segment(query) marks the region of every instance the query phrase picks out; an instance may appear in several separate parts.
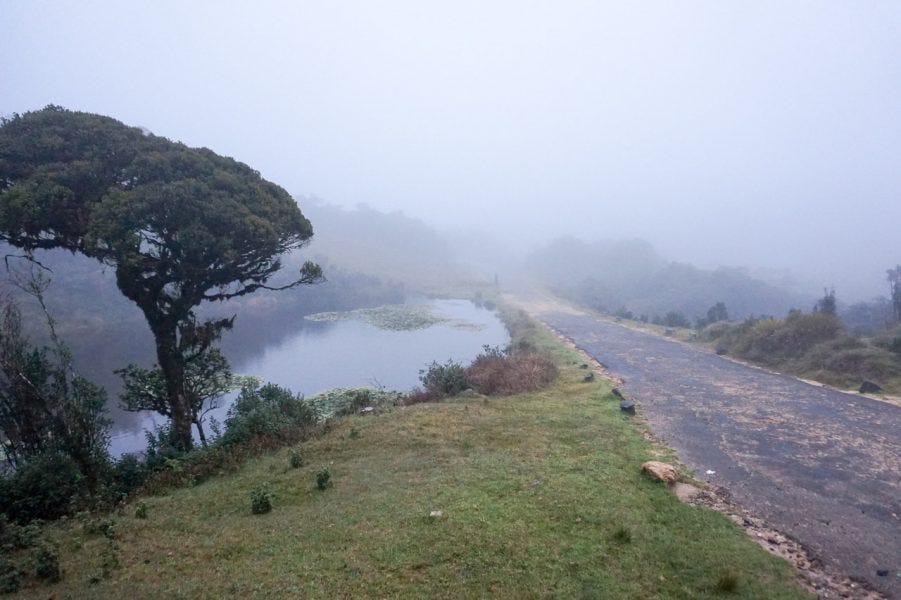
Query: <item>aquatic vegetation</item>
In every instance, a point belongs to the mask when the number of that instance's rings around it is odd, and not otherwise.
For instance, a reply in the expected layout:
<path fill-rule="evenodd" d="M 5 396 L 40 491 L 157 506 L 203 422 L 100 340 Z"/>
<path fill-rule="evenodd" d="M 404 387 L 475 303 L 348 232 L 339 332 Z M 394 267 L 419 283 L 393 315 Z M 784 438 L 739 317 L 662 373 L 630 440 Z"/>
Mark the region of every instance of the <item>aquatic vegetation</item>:
<path fill-rule="evenodd" d="M 397 331 L 405 331 L 423 329 L 439 324 L 448 322 L 447 318 L 436 314 L 430 306 L 425 304 L 393 304 L 371 308 L 367 308 L 341 312 L 324 312 L 306 316 L 308 320 L 319 322 L 332 322 L 346 320 L 360 320 L 382 329 Z"/>
<path fill-rule="evenodd" d="M 326 421 L 333 418 L 354 413 L 369 407 L 376 408 L 382 406 L 394 406 L 402 396 L 401 392 L 382 390 L 371 388 L 335 388 L 310 397 L 307 401 L 310 405 L 314 406 L 321 420 Z"/>

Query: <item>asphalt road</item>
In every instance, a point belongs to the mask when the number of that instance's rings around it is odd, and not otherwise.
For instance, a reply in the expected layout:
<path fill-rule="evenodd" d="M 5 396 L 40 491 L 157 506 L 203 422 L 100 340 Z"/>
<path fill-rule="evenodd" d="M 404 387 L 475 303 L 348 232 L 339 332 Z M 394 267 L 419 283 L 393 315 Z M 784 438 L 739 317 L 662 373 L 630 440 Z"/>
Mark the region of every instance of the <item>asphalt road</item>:
<path fill-rule="evenodd" d="M 861 396 L 814 385 L 733 362 L 705 350 L 632 329 L 588 315 L 551 310 L 537 315 L 624 380 L 623 390 L 640 403 L 652 428 L 702 480 L 709 469 L 717 472 L 709 479 L 728 489 L 734 501 L 780 531 L 798 540 L 831 571 L 865 581 L 893 599 L 901 596 L 901 407 Z"/>

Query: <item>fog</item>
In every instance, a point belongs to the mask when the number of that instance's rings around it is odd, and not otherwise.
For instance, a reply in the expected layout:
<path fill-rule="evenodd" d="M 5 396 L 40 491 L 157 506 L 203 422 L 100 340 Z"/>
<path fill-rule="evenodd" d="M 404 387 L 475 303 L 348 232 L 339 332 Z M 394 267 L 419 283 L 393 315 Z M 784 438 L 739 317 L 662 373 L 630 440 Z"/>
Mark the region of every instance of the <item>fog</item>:
<path fill-rule="evenodd" d="M 565 234 L 591 241 L 602 238 L 649 240 L 663 257 L 709 268 L 724 265 L 791 270 L 810 287 L 834 286 L 840 299 L 850 301 L 887 293 L 885 270 L 901 261 L 898 225 L 901 220 L 901 4 L 894 2 L 613 3 L 585 2 L 127 2 L 0 2 L 0 116 L 37 109 L 51 103 L 100 114 L 246 162 L 299 198 L 312 195 L 346 208 L 365 203 L 380 211 L 401 211 L 453 236 L 522 253 Z"/>

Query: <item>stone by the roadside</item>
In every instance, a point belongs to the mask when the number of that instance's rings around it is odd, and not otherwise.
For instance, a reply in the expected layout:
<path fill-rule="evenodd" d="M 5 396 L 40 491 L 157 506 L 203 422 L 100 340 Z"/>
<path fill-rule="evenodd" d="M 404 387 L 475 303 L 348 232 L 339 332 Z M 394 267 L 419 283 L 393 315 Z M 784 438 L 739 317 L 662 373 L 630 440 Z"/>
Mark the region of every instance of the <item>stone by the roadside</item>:
<path fill-rule="evenodd" d="M 621 411 L 634 416 L 636 412 L 634 403 L 628 400 L 622 400 L 620 403 L 620 407 Z"/>
<path fill-rule="evenodd" d="M 669 484 L 675 482 L 677 478 L 677 473 L 674 466 L 669 464 L 657 461 L 648 461 L 643 463 L 641 469 L 654 478 Z"/>
<path fill-rule="evenodd" d="M 590 366 L 586 363 L 582 363 L 579 368 L 582 369 L 588 369 L 589 367 Z"/>
<path fill-rule="evenodd" d="M 621 399 L 625 398 L 618 388 L 613 388 L 611 391 L 612 394 L 617 397 Z"/>
<path fill-rule="evenodd" d="M 882 391 L 882 388 L 877 384 L 870 381 L 864 381 L 859 388 L 859 392 L 864 394 L 869 393 L 878 393 Z"/>
<path fill-rule="evenodd" d="M 583 377 L 583 382 L 590 382 L 594 380 L 594 372 L 590 372 Z"/>

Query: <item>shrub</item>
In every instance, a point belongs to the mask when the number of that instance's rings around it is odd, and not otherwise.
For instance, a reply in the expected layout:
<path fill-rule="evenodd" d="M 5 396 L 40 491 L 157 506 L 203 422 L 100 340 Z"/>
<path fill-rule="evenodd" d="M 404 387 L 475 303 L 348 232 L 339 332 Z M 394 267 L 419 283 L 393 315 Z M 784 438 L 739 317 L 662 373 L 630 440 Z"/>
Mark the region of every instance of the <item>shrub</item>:
<path fill-rule="evenodd" d="M 50 451 L 33 457 L 23 464 L 13 473 L 3 478 L 2 493 L 0 497 L 0 512 L 4 513 L 11 519 L 23 523 L 36 519 L 55 519 L 71 512 L 74 508 L 86 504 L 85 487 L 82 473 L 71 457 L 57 451 Z"/>
<path fill-rule="evenodd" d="M 901 356 L 901 335 L 897 335 L 899 336 L 894 337 L 887 348 L 892 352 L 900 356 Z"/>
<path fill-rule="evenodd" d="M 270 383 L 258 388 L 251 386 L 245 386 L 229 411 L 225 422 L 226 430 L 221 439 L 221 443 L 226 446 L 247 442 L 256 437 L 278 437 L 284 430 L 315 425 L 320 420 L 315 408 L 301 397 L 293 395 L 289 390 Z"/>
<path fill-rule="evenodd" d="M 10 593 L 14 593 L 19 590 L 21 583 L 22 573 L 17 564 L 0 554 L 0 593 L 5 594 Z"/>
<path fill-rule="evenodd" d="M 667 327 L 691 328 L 691 321 L 682 313 L 678 311 L 668 311 L 660 323 L 661 324 Z"/>
<path fill-rule="evenodd" d="M 290 467 L 296 469 L 302 467 L 304 463 L 304 458 L 302 450 L 293 448 L 289 452 L 289 463 Z"/>
<path fill-rule="evenodd" d="M 329 468 L 327 466 L 323 466 L 316 474 L 316 485 L 319 490 L 323 491 L 331 486 L 331 476 Z"/>
<path fill-rule="evenodd" d="M 426 369 L 420 371 L 420 380 L 427 391 L 443 396 L 454 395 L 468 388 L 469 384 L 464 367 L 460 364 L 449 359 L 446 363 L 440 364 L 435 361 Z"/>
<path fill-rule="evenodd" d="M 626 544 L 632 542 L 632 535 L 629 529 L 624 526 L 619 526 L 614 532 L 612 536 L 613 540 L 621 544 Z"/>
<path fill-rule="evenodd" d="M 510 356 L 502 356 L 483 354 L 478 357 L 466 371 L 467 377 L 473 389 L 485 395 L 506 394 L 513 394 L 540 389 L 553 381 L 558 374 L 557 369 L 553 362 L 543 356 L 535 354 L 521 354 Z"/>
<path fill-rule="evenodd" d="M 35 573 L 38 579 L 50 582 L 58 582 L 61 578 L 61 573 L 59 561 L 59 553 L 56 548 L 44 542 L 38 548 L 35 557 Z"/>
<path fill-rule="evenodd" d="M 146 519 L 148 516 L 148 510 L 147 506 L 145 502 L 142 501 L 137 503 L 135 511 L 135 517 L 139 519 Z"/>
<path fill-rule="evenodd" d="M 738 589 L 739 583 L 739 578 L 736 573 L 729 571 L 721 574 L 718 579 L 714 587 L 716 591 L 723 593 L 733 593 Z"/>
<path fill-rule="evenodd" d="M 253 514 L 264 514 L 270 512 L 272 509 L 272 504 L 274 497 L 270 489 L 268 484 L 265 483 L 251 491 L 251 508 Z"/>
<path fill-rule="evenodd" d="M 111 471 L 111 480 L 110 484 L 113 492 L 118 495 L 122 496 L 126 496 L 138 488 L 144 483 L 151 471 L 148 468 L 146 463 L 142 461 L 135 455 L 130 453 L 123 455 L 113 463 Z"/>

